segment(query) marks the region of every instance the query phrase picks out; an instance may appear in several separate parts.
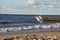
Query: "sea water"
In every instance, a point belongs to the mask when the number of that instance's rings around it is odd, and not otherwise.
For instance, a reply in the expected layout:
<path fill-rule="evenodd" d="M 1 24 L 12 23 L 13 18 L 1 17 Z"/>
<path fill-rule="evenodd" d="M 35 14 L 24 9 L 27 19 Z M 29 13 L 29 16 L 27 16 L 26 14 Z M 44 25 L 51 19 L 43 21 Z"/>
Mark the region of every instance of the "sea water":
<path fill-rule="evenodd" d="M 46 30 L 50 31 L 54 30 L 53 31 L 57 30 L 60 31 L 60 22 L 53 22 L 49 21 L 51 22 L 47 21 L 40 22 L 36 21 L 37 20 L 33 17 L 38 16 L 39 16 L 39 15 L 24 15 L 12 14 L 0 14 L 0 33 L 15 33 L 13 32 L 17 33 L 28 32 L 33 32 L 44 31 L 48 31 Z M 45 17 L 43 16 L 50 17 L 60 17 L 60 15 L 40 15 L 40 16 Z"/>

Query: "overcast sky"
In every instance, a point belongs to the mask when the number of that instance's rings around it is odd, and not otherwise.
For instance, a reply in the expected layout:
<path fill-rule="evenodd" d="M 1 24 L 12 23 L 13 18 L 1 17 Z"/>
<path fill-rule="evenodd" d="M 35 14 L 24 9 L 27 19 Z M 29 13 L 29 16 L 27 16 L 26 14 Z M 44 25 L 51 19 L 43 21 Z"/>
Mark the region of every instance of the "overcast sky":
<path fill-rule="evenodd" d="M 60 0 L 0 0 L 0 14 L 36 14 L 43 15 L 41 14 L 46 15 L 60 15 Z"/>

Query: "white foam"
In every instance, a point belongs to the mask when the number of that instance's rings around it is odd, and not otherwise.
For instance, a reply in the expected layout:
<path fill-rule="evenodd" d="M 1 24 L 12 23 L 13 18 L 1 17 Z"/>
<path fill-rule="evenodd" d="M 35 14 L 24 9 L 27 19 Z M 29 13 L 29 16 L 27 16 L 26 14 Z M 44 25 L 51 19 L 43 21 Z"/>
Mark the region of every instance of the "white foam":
<path fill-rule="evenodd" d="M 42 28 L 42 30 L 45 29 L 51 29 L 51 27 L 54 28 L 60 28 L 60 23 L 53 23 L 55 24 L 51 24 L 45 25 L 47 24 L 38 25 L 28 26 L 24 26 L 16 27 L 12 27 L 2 28 L 4 27 L 0 28 L 0 33 L 1 33 L 4 32 L 2 33 L 7 32 L 12 32 L 25 30 L 37 29 Z"/>

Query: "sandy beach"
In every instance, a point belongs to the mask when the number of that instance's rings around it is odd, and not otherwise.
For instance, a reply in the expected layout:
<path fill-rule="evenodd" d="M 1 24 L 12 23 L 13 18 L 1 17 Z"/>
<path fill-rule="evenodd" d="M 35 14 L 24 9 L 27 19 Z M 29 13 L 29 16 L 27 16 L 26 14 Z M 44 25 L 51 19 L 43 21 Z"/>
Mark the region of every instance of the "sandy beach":
<path fill-rule="evenodd" d="M 21 39 L 22 40 L 26 40 L 27 37 L 29 40 L 32 38 L 37 37 L 35 38 L 40 39 L 40 37 L 45 37 L 46 35 L 48 39 L 48 37 L 52 39 L 53 39 L 57 37 L 60 38 L 60 32 L 33 32 L 35 33 L 31 32 L 33 33 L 18 33 L 14 34 L 16 33 L 12 34 L 0 34 L 0 40 L 11 40 L 9 39 L 13 40 L 17 40 L 17 38 L 20 40 Z"/>

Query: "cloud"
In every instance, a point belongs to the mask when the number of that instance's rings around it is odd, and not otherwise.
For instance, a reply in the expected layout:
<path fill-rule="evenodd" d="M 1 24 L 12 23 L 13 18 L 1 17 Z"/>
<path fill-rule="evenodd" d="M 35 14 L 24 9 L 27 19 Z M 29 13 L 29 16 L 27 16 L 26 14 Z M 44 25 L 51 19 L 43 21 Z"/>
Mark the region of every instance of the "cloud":
<path fill-rule="evenodd" d="M 57 14 L 58 13 L 59 14 L 60 13 L 60 8 L 58 8 L 59 7 L 59 5 L 56 5 L 56 2 L 54 1 L 50 4 L 50 2 L 47 2 L 47 1 L 45 2 L 46 1 L 38 0 L 36 1 L 36 0 L 27 0 L 28 4 L 25 4 L 23 3 L 23 4 L 20 3 L 18 1 L 14 3 L 15 2 L 11 3 L 10 1 L 8 4 L 5 4 L 5 3 L 0 3 L 1 5 L 0 5 L 0 13 L 18 13 L 19 14 L 20 13 L 21 14 L 22 13 L 28 14 L 29 13 L 29 14 L 32 14 L 33 13 L 33 14 L 36 13 L 36 14 Z M 22 2 L 26 2 L 21 0 Z M 40 4 L 40 2 L 43 2 Z M 55 2 L 55 5 L 54 2 Z M 16 1 L 16 0 L 15 0 Z M 46 2 L 47 2 L 47 3 Z M 42 4 L 43 3 L 43 4 Z M 57 8 L 57 9 L 56 9 Z"/>
<path fill-rule="evenodd" d="M 30 4 L 34 4 L 34 0 L 28 0 L 29 5 Z"/>

